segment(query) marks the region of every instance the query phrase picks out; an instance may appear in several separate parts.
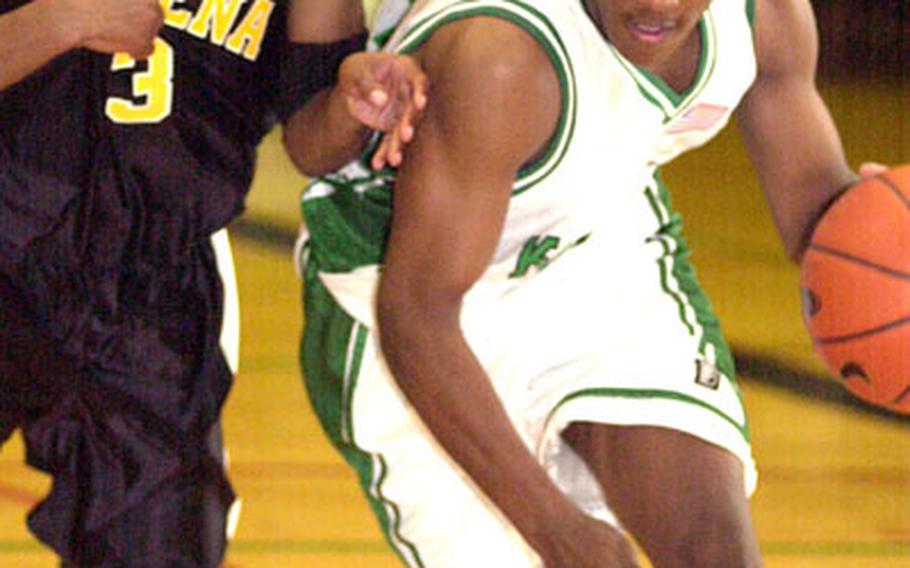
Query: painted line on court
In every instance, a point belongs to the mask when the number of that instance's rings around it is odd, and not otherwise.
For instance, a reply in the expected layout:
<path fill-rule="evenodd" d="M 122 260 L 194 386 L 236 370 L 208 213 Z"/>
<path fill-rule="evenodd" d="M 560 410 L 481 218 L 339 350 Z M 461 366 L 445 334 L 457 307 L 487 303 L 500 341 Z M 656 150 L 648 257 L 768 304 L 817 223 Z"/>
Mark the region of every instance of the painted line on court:
<path fill-rule="evenodd" d="M 760 543 L 762 554 L 767 557 L 816 557 L 893 558 L 910 557 L 910 541 L 869 542 L 859 541 L 834 542 L 830 541 L 769 541 Z M 266 540 L 241 540 L 231 543 L 228 554 L 249 556 L 270 555 L 335 555 L 339 554 L 376 555 L 392 554 L 385 542 L 378 540 Z M 0 555 L 25 555 L 50 553 L 49 549 L 34 541 L 21 539 L 19 540 L 0 540 Z"/>
<path fill-rule="evenodd" d="M 230 476 L 262 477 L 267 476 L 272 479 L 279 478 L 296 478 L 305 477 L 309 479 L 340 479 L 355 478 L 356 474 L 345 463 L 315 462 L 301 462 L 287 461 L 283 462 L 259 461 L 254 462 L 248 461 L 232 461 L 229 468 Z"/>
<path fill-rule="evenodd" d="M 7 554 L 22 554 L 45 553 L 49 553 L 50 550 L 36 541 L 30 540 L 18 540 L 4 539 L 0 541 L 0 555 Z"/>
<path fill-rule="evenodd" d="M 910 471 L 899 466 L 874 466 L 854 466 L 794 467 L 766 466 L 761 468 L 761 476 L 763 480 L 774 482 L 796 483 L 836 482 L 848 484 L 898 487 L 902 489 L 910 486 Z"/>
<path fill-rule="evenodd" d="M 306 539 L 273 540 L 261 539 L 245 540 L 241 539 L 232 542 L 229 546 L 229 554 L 246 555 L 293 555 L 310 554 L 314 555 L 331 554 L 368 554 L 372 555 L 385 554 L 393 554 L 384 541 L 374 540 L 341 539 L 337 540 Z M 36 541 L 25 539 L 0 539 L 0 556 L 12 554 L 38 554 L 51 553 L 50 549 Z"/>
<path fill-rule="evenodd" d="M 4 483 L 0 483 L 0 501 L 3 501 L 26 507 L 30 507 L 36 504 L 40 498 L 38 494 Z"/>
<path fill-rule="evenodd" d="M 759 543 L 764 557 L 850 557 L 857 558 L 910 557 L 910 541 L 876 542 L 810 542 L 788 541 L 774 541 Z"/>
<path fill-rule="evenodd" d="M 317 539 L 298 539 L 278 540 L 256 539 L 247 540 L 239 539 L 231 544 L 230 551 L 234 554 L 242 555 L 285 554 L 394 554 L 384 541 L 378 540 L 354 539 L 323 540 Z"/>
<path fill-rule="evenodd" d="M 262 461 L 254 462 L 234 461 L 230 467 L 230 473 L 232 477 L 244 478 L 261 478 L 266 475 L 271 479 L 300 479 L 317 480 L 354 478 L 355 474 L 345 464 L 325 462 L 276 462 Z M 0 502 L 4 502 L 25 508 L 31 508 L 41 500 L 42 494 L 24 489 L 5 482 L 0 482 Z M 22 465 L 9 462 L 0 463 L 0 470 L 7 466 L 14 466 L 18 469 Z"/>

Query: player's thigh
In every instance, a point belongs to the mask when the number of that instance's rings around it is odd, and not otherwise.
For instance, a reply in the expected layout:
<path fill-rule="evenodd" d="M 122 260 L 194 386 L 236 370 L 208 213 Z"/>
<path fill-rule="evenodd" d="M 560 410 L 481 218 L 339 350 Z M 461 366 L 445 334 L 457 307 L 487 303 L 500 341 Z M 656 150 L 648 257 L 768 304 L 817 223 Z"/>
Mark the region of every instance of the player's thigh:
<path fill-rule="evenodd" d="M 648 426 L 616 426 L 581 422 L 570 425 L 562 435 L 590 466 L 602 486 L 608 502 L 623 524 L 638 540 L 656 567 L 689 566 L 756 566 L 760 564 L 747 496 L 744 490 L 744 470 L 742 461 L 729 451 L 686 433 L 668 428 Z"/>

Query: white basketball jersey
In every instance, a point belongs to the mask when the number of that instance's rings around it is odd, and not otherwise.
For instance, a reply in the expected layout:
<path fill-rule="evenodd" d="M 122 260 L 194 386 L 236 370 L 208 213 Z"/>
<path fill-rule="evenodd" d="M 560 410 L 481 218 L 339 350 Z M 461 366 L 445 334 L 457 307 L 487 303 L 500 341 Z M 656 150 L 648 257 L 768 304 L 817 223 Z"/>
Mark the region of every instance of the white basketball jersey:
<path fill-rule="evenodd" d="M 653 74 L 630 63 L 604 39 L 577 0 L 418 0 L 388 0 L 377 13 L 373 47 L 401 52 L 417 50 L 437 28 L 464 17 L 499 17 L 525 29 L 542 46 L 556 71 L 562 95 L 561 119 L 544 154 L 517 174 L 503 232 L 491 265 L 463 300 L 460 328 L 520 435 L 561 489 L 593 516 L 605 512 L 596 481 L 581 465 L 568 468 L 560 460 L 570 454 L 560 433 L 572 422 L 672 428 L 729 450 L 742 461 L 747 494 L 756 482 L 744 406 L 735 378 L 734 361 L 688 260 L 679 217 L 673 212 L 657 172 L 660 166 L 685 151 L 705 143 L 723 127 L 755 76 L 750 0 L 714 0 L 699 24 L 700 60 L 693 84 L 683 93 L 675 93 Z M 309 295 L 304 359 L 308 383 L 318 401 L 341 401 L 323 415 L 330 425 L 342 419 L 336 438 L 349 452 L 352 445 L 378 465 L 369 491 L 388 512 L 389 539 L 410 566 L 539 566 L 538 560 L 471 484 L 450 481 L 457 469 L 426 432 L 384 364 L 373 306 L 391 215 L 396 173 L 371 171 L 368 154 L 335 174 L 312 183 L 301 204 L 310 233 L 306 274 Z M 331 292 L 331 300 L 324 297 L 315 277 Z"/>
<path fill-rule="evenodd" d="M 505 291 L 559 260 L 577 246 L 595 241 L 609 243 L 610 259 L 620 262 L 625 255 L 640 255 L 644 243 L 665 227 L 673 216 L 667 199 L 656 180 L 658 168 L 683 152 L 706 143 L 723 128 L 756 74 L 751 21 L 751 0 L 714 0 L 699 22 L 701 45 L 697 74 L 688 90 L 677 94 L 658 77 L 630 62 L 603 37 L 578 0 L 389 0 L 378 10 L 373 44 L 387 51 L 414 52 L 439 26 L 473 15 L 500 17 L 527 30 L 542 45 L 556 71 L 562 93 L 562 107 L 557 129 L 543 157 L 519 171 L 502 238 L 489 269 L 480 281 Z M 376 279 L 375 265 L 381 264 L 381 226 L 363 227 L 363 211 L 351 211 L 364 201 L 337 195 L 339 187 L 367 198 L 392 189 L 394 176 L 373 174 L 362 158 L 328 179 L 317 182 L 304 195 L 304 210 L 312 236 L 314 255 L 322 251 L 324 271 L 334 273 L 323 279 L 353 314 L 370 322 L 372 309 L 361 302 L 372 297 L 371 287 L 363 285 Z M 390 216 L 387 199 L 372 199 L 372 215 L 384 206 Z M 357 310 L 344 298 L 352 293 L 361 296 Z M 321 231 L 327 225 L 347 224 L 344 231 Z"/>

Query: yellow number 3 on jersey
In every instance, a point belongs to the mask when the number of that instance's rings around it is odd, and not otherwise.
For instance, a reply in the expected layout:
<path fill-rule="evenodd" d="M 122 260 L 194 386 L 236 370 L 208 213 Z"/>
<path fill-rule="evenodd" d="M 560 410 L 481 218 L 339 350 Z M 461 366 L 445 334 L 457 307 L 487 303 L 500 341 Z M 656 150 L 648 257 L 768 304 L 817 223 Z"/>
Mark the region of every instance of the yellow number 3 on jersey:
<path fill-rule="evenodd" d="M 134 72 L 132 80 L 132 99 L 112 96 L 107 99 L 105 110 L 107 116 L 114 122 L 124 124 L 145 124 L 162 122 L 171 112 L 173 97 L 173 48 L 163 39 L 157 37 L 154 41 L 154 51 L 147 61 L 147 70 Z M 111 72 L 135 68 L 137 61 L 125 53 L 116 53 L 112 59 Z"/>

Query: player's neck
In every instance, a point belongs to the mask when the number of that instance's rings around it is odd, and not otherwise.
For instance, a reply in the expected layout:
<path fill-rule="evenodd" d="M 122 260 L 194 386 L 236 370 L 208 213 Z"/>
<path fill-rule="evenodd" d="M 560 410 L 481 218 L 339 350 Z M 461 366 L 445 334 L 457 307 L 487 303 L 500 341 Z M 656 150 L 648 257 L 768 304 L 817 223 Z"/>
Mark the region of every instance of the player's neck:
<path fill-rule="evenodd" d="M 688 18 L 682 18 L 676 13 L 621 11 L 616 5 L 597 0 L 582 0 L 584 9 L 602 36 L 625 57 L 633 63 L 650 71 L 665 81 L 670 87 L 679 92 L 686 90 L 694 80 L 698 70 L 702 44 L 701 39 L 700 12 L 691 11 Z"/>
<path fill-rule="evenodd" d="M 668 86 L 680 93 L 686 91 L 696 79 L 700 62 L 702 46 L 701 35 L 702 31 L 700 26 L 696 26 L 679 47 L 664 61 L 659 64 L 647 67 L 661 78 Z"/>

